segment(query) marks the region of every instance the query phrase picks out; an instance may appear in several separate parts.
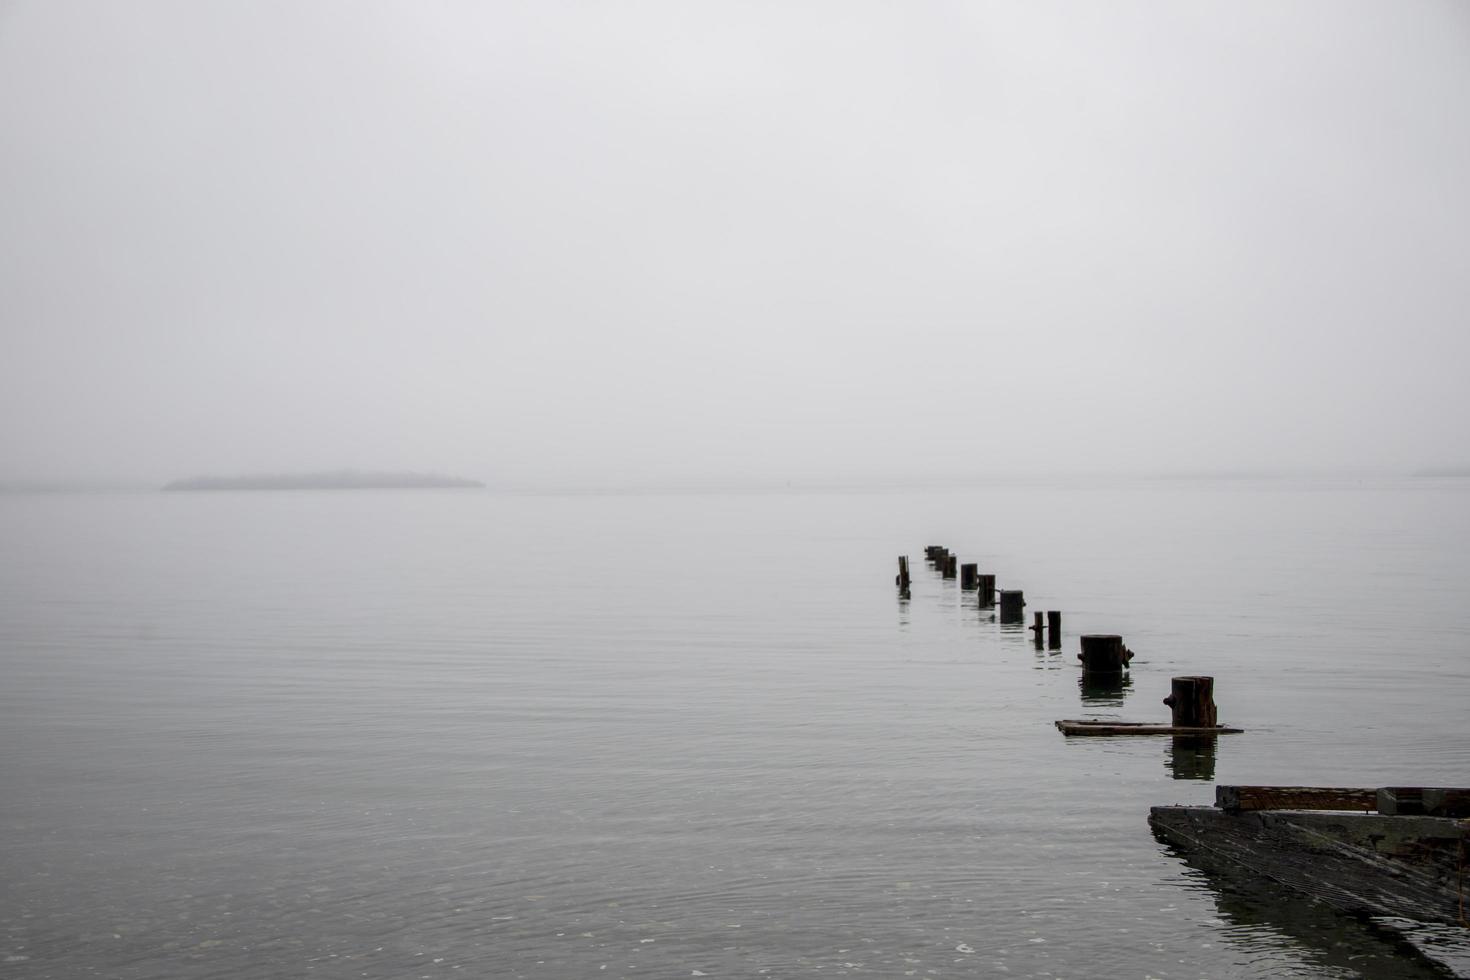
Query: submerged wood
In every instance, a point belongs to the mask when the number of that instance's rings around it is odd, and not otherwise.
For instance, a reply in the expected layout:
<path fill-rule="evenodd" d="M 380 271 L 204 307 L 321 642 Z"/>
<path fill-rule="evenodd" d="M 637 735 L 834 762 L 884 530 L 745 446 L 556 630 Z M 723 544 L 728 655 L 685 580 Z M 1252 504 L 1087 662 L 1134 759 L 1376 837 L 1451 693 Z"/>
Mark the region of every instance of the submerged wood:
<path fill-rule="evenodd" d="M 1056 720 L 1055 725 L 1064 735 L 1091 736 L 1145 735 L 1210 736 L 1243 733 L 1241 729 L 1223 726 L 1203 727 L 1176 726 L 1168 724 L 1113 721 L 1080 720 Z"/>
<path fill-rule="evenodd" d="M 1456 924 L 1459 913 L 1458 873 L 1467 830 L 1463 823 L 1450 818 L 1294 810 L 1228 811 L 1211 807 L 1160 806 L 1151 808 L 1149 822 L 1157 837 L 1202 862 L 1255 877 L 1270 879 L 1347 913 L 1360 916 L 1399 917 L 1422 922 Z"/>

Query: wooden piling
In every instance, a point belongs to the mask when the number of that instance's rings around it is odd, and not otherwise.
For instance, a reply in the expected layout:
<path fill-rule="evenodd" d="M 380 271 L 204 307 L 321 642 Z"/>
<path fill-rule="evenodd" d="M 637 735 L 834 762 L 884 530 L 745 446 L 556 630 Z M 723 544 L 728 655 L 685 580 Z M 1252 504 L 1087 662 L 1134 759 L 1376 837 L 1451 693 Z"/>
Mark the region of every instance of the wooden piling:
<path fill-rule="evenodd" d="M 901 593 L 909 593 L 911 584 L 908 560 L 908 556 L 899 556 L 898 560 L 899 572 L 896 581 L 897 585 Z"/>
<path fill-rule="evenodd" d="M 1171 707 L 1174 727 L 1186 727 L 1211 728 L 1217 726 L 1217 707 L 1213 699 L 1213 678 L 1204 676 L 1183 676 L 1171 678 L 1171 695 L 1162 702 Z"/>
<path fill-rule="evenodd" d="M 953 554 L 948 554 L 945 558 L 943 569 L 943 577 L 946 579 L 953 579 L 957 577 L 958 569 L 958 556 Z"/>
<path fill-rule="evenodd" d="M 1061 649 L 1061 615 L 1060 611 L 1053 610 L 1047 612 L 1048 630 L 1048 649 Z"/>
<path fill-rule="evenodd" d="M 1121 673 L 1126 667 L 1133 654 L 1123 644 L 1122 637 L 1117 635 L 1084 635 L 1080 637 L 1081 651 L 1077 657 L 1082 663 L 1084 673 L 1103 674 Z"/>
<path fill-rule="evenodd" d="M 988 608 L 995 606 L 995 574 L 978 574 L 977 579 L 977 588 L 979 595 L 979 607 Z"/>
<path fill-rule="evenodd" d="M 1039 650 L 1043 644 L 1044 628 L 1044 613 L 1041 611 L 1035 611 L 1033 615 L 1033 625 L 1029 628 L 1034 634 L 1034 643 Z"/>
<path fill-rule="evenodd" d="M 1000 615 L 998 620 L 1003 624 L 1018 624 L 1024 621 L 1024 598 L 1022 590 L 999 590 Z"/>
<path fill-rule="evenodd" d="M 960 566 L 961 589 L 966 590 L 973 590 L 977 588 L 978 570 L 978 563 L 967 563 Z"/>

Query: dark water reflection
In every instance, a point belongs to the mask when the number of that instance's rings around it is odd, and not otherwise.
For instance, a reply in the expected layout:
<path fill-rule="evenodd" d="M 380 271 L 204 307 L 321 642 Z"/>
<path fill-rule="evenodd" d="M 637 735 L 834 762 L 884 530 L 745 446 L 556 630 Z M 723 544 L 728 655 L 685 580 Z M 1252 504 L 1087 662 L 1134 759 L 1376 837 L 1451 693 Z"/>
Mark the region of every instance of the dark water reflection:
<path fill-rule="evenodd" d="M 1122 707 L 1133 686 L 1132 674 L 1126 671 L 1114 674 L 1082 673 L 1078 681 L 1082 704 L 1086 707 L 1094 709 L 1114 709 Z M 1141 718 L 1132 720 L 1150 720 Z"/>
<path fill-rule="evenodd" d="M 1216 759 L 1219 737 L 1206 738 L 1187 736 L 1172 736 L 1165 750 L 1165 765 L 1174 780 L 1196 780 L 1213 781 L 1215 777 Z"/>

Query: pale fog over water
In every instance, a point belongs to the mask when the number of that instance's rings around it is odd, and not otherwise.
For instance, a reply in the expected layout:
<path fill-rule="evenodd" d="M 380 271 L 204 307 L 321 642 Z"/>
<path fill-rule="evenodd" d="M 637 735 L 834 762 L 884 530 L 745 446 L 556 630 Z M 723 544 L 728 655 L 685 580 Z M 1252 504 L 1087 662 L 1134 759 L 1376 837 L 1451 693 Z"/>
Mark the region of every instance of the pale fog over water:
<path fill-rule="evenodd" d="M 40 978 L 513 977 L 1429 977 L 1434 973 L 1361 925 L 1270 890 L 1246 893 L 1192 869 L 1150 835 L 1149 805 L 1211 802 L 1214 782 L 1345 785 L 1464 784 L 1470 763 L 1464 725 L 1470 678 L 1470 480 L 1023 481 L 932 491 L 536 495 L 460 490 L 0 495 L 0 943 L 0 976 Z M 1221 721 L 1247 730 L 1221 739 L 1215 757 L 1176 756 L 1168 739 L 1064 740 L 1051 721 L 1079 716 L 1162 719 L 1171 674 L 1213 674 Z M 1039 608 L 1063 611 L 1064 649 L 1042 652 L 921 562 L 925 544 L 945 544 Z M 1138 655 L 1122 693 L 1084 697 L 1075 655 L 1081 632 L 1119 632 Z M 912 601 L 900 602 L 892 583 L 900 553 L 916 565 Z"/>

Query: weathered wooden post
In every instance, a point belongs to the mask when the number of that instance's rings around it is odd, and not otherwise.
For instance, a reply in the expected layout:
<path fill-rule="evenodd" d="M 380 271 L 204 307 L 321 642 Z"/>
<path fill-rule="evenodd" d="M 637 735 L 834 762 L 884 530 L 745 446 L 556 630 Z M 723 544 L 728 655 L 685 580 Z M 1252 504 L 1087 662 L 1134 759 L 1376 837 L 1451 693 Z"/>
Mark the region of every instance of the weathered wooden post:
<path fill-rule="evenodd" d="M 977 579 L 977 587 L 979 595 L 979 607 L 988 608 L 995 606 L 995 574 L 978 574 Z"/>
<path fill-rule="evenodd" d="M 1133 654 L 1124 645 L 1120 635 L 1084 635 L 1080 637 L 1081 651 L 1077 657 L 1082 663 L 1084 673 L 1105 674 L 1121 673 L 1126 667 Z"/>
<path fill-rule="evenodd" d="M 958 556 L 953 554 L 946 554 L 943 570 L 943 577 L 946 579 L 953 579 L 957 577 L 958 569 Z"/>
<path fill-rule="evenodd" d="M 907 556 L 899 556 L 898 560 L 899 572 L 896 582 L 901 593 L 907 594 L 910 590 L 911 583 Z"/>
<path fill-rule="evenodd" d="M 1022 590 L 999 590 L 999 597 L 1000 613 L 999 618 L 1000 624 L 1018 624 L 1023 621 L 1024 613 L 1024 599 Z"/>
<path fill-rule="evenodd" d="M 934 545 L 930 545 L 925 548 L 926 561 L 936 562 L 940 554 L 945 550 L 942 546 Z"/>
<path fill-rule="evenodd" d="M 1213 699 L 1213 678 L 1205 676 L 1183 676 L 1171 678 L 1171 695 L 1162 702 L 1172 708 L 1172 723 L 1175 727 L 1214 728 L 1218 726 L 1216 705 Z"/>
<path fill-rule="evenodd" d="M 1033 625 L 1029 628 L 1034 634 L 1034 643 L 1039 650 L 1043 644 L 1044 624 L 1044 613 L 1041 611 L 1035 611 L 1033 615 Z"/>
<path fill-rule="evenodd" d="M 1060 611 L 1053 610 L 1047 612 L 1048 628 L 1048 649 L 1061 649 L 1061 615 Z"/>
<path fill-rule="evenodd" d="M 978 563 L 967 563 L 960 566 L 961 578 L 961 588 L 964 590 L 973 590 L 977 587 L 978 571 Z"/>

